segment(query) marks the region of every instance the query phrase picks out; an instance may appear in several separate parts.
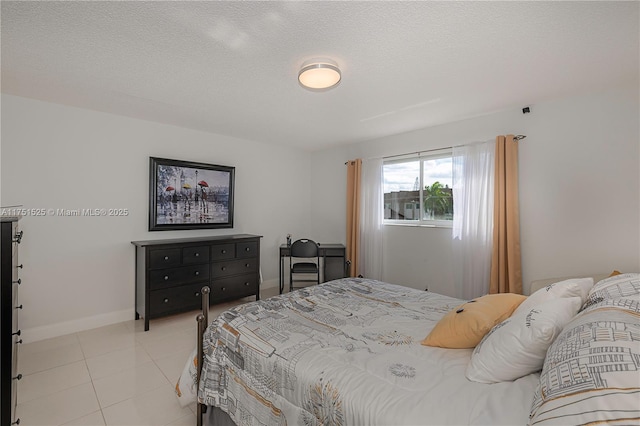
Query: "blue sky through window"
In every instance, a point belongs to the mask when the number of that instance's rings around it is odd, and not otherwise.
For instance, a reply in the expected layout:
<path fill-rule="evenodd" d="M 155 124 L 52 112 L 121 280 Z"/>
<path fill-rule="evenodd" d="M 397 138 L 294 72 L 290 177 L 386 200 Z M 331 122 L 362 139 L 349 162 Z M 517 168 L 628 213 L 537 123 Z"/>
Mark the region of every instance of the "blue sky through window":
<path fill-rule="evenodd" d="M 411 191 L 415 189 L 416 180 L 419 176 L 420 167 L 419 160 L 416 160 L 408 162 L 385 164 L 383 171 L 383 192 L 388 193 L 394 191 Z M 445 157 L 443 158 L 437 158 L 424 161 L 424 167 L 423 186 L 429 186 L 438 181 L 444 186 L 452 187 L 452 157 Z"/>

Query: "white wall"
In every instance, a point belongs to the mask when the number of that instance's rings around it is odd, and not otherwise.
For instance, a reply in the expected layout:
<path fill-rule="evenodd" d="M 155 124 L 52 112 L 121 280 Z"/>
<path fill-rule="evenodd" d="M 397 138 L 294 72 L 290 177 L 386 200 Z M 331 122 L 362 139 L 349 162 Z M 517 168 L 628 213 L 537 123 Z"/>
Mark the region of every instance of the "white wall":
<path fill-rule="evenodd" d="M 640 214 L 639 137 L 640 113 L 637 82 L 605 91 L 532 105 L 530 114 L 523 115 L 520 109 L 499 112 L 471 119 L 317 152 L 312 154 L 313 188 L 312 206 L 314 233 L 345 242 L 346 174 L 345 161 L 356 158 L 371 158 L 450 146 L 495 138 L 499 134 L 524 134 L 528 137 L 520 143 L 520 194 L 523 277 L 525 292 L 532 280 L 563 275 L 605 273 L 617 268 L 622 271 L 640 271 Z M 449 230 L 417 227 L 386 226 L 384 234 L 384 280 L 417 288 L 457 296 L 453 288 L 453 273 L 452 250 Z"/>
<path fill-rule="evenodd" d="M 278 273 L 277 247 L 288 233 L 325 242 L 345 242 L 346 170 L 343 162 L 357 157 L 368 158 L 449 146 L 494 138 L 496 134 L 521 133 L 528 136 L 520 145 L 521 228 L 525 290 L 531 280 L 552 276 L 640 270 L 640 153 L 638 84 L 534 105 L 526 116 L 516 109 L 370 141 L 309 153 L 291 149 L 6 95 L 1 96 L 2 120 L 0 205 L 22 204 L 27 208 L 129 208 L 128 217 L 26 217 L 20 222 L 25 232 L 20 257 L 24 266 L 20 298 L 25 307 L 20 319 L 26 342 L 133 318 L 134 307 L 134 253 L 131 240 L 234 233 L 262 234 L 262 270 L 266 285 L 275 285 Z M 148 210 L 148 156 L 172 158 L 236 166 L 235 229 L 221 230 L 147 232 Z M 385 281 L 453 295 L 453 262 L 448 229 L 389 226 L 385 228 Z"/>
<path fill-rule="evenodd" d="M 130 242 L 134 240 L 239 233 L 262 234 L 261 266 L 265 285 L 276 285 L 278 273 L 278 245 L 284 242 L 286 233 L 303 234 L 308 230 L 310 214 L 310 178 L 304 178 L 310 167 L 310 154 L 302 151 L 195 131 L 182 128 L 6 95 L 2 95 L 1 206 L 20 204 L 27 208 L 129 208 L 128 217 L 24 217 L 20 224 L 25 233 L 19 259 L 25 265 L 21 273 L 20 301 L 25 307 L 19 318 L 26 342 L 116 322 L 132 319 L 134 314 L 134 248 Z M 236 166 L 234 229 L 216 230 L 148 232 L 148 164 L 151 156 Z"/>

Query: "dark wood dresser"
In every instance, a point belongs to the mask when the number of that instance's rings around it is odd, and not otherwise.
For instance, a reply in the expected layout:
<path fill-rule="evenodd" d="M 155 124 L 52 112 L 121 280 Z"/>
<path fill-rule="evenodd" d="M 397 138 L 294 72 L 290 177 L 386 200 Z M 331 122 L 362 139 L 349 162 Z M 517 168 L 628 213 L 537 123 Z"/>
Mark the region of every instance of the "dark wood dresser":
<path fill-rule="evenodd" d="M 20 283 L 17 270 L 23 266 L 18 264 L 18 246 L 22 238 L 22 231 L 18 230 L 18 217 L 1 217 L 0 222 L 0 255 L 1 259 L 0 276 L 0 426 L 8 426 L 19 423 L 19 419 L 14 418 L 17 399 L 17 381 L 22 377 L 17 371 L 17 345 L 23 342 L 20 337 L 21 332 L 18 323 L 18 311 L 23 308 L 18 303 L 18 287 Z"/>
<path fill-rule="evenodd" d="M 201 306 L 201 288 L 206 285 L 210 287 L 210 303 L 213 304 L 254 295 L 259 301 L 260 271 L 260 236 L 247 234 L 141 241 L 132 241 L 136 247 L 136 319 L 144 317 L 145 331 L 149 330 L 149 320 L 177 313 L 196 309 Z"/>

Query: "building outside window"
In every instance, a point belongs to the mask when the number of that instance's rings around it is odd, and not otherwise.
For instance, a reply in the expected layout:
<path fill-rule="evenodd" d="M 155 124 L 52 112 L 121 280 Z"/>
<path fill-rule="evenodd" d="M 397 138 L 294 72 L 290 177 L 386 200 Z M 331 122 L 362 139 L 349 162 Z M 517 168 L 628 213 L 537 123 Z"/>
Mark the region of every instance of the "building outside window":
<path fill-rule="evenodd" d="M 452 161 L 452 151 L 448 149 L 425 154 L 386 159 L 383 164 L 384 222 L 390 224 L 404 224 L 438 226 L 451 226 L 453 218 Z"/>

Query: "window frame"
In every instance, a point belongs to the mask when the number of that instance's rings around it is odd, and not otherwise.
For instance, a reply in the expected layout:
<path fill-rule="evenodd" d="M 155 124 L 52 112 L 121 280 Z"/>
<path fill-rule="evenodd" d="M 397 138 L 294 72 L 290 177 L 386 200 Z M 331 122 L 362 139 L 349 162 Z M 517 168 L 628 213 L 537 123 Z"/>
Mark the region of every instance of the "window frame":
<path fill-rule="evenodd" d="M 413 154 L 383 158 L 383 180 L 384 178 L 384 166 L 392 164 L 400 164 L 415 161 L 419 161 L 419 199 L 420 213 L 418 219 L 388 219 L 384 218 L 384 212 L 387 204 L 384 200 L 384 184 L 382 188 L 383 204 L 383 225 L 419 227 L 444 228 L 453 228 L 453 219 L 449 220 L 445 219 L 425 219 L 422 209 L 424 205 L 424 162 L 441 158 L 449 158 L 453 159 L 453 148 L 444 148 L 425 152 L 421 152 Z M 452 176 L 453 174 L 453 163 L 452 165 Z M 409 201 L 405 201 L 402 203 L 409 203 Z"/>

